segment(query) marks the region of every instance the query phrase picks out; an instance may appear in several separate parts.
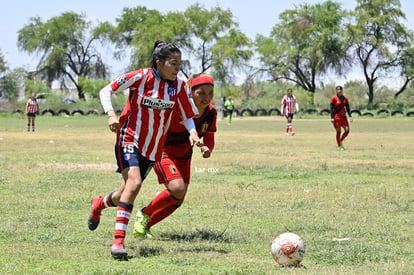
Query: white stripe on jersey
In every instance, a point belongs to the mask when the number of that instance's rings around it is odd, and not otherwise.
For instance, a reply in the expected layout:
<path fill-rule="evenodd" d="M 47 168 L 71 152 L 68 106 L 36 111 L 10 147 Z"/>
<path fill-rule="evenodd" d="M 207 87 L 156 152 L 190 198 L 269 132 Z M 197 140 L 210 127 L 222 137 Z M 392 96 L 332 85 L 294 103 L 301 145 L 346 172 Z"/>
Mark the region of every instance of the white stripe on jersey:
<path fill-rule="evenodd" d="M 141 107 L 138 107 L 138 111 L 135 129 L 134 142 L 136 147 L 139 148 L 138 144 L 136 143 L 138 142 L 141 131 L 141 127 L 140 126 L 142 119 L 142 111 L 143 111 Z M 147 79 L 148 73 L 148 69 L 144 69 L 144 77 L 138 90 L 138 95 L 137 100 L 143 100 L 143 96 L 145 92 L 145 86 Z M 141 148 L 142 152 L 142 156 L 143 154 L 145 156 L 147 148 L 146 146 L 142 146 Z M 132 104 L 142 105 L 141 104 L 141 102 L 136 102 Z M 147 140 L 150 136 L 148 133 L 147 138 Z"/>

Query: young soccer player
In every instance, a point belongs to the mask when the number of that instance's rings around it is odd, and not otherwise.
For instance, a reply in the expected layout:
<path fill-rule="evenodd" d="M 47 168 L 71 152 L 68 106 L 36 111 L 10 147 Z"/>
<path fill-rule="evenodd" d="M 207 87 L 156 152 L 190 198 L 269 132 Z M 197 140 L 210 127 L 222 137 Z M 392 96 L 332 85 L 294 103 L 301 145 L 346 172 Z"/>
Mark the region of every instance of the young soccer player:
<path fill-rule="evenodd" d="M 115 154 L 119 171 L 122 175 L 123 182 L 118 190 L 107 195 L 93 198 L 88 223 L 89 230 L 95 230 L 99 224 L 102 209 L 117 206 L 117 211 L 114 238 L 111 248 L 111 255 L 116 259 L 127 260 L 127 252 L 125 248 L 125 237 L 134 202 L 140 190 L 142 183 L 152 168 L 155 162 L 161 160 L 163 149 L 171 119 L 171 115 L 176 111 L 183 122 L 189 134 L 191 142 L 201 147 L 202 143 L 198 137 L 192 117 L 199 113 L 190 95 L 186 82 L 178 76 L 181 64 L 181 52 L 175 45 L 161 41 L 156 41 L 152 53 L 151 68 L 144 68 L 122 75 L 103 88 L 100 92 L 100 99 L 104 110 L 108 117 L 108 123 L 110 130 L 116 133 Z M 121 115 L 119 121 L 112 105 L 111 95 L 129 88 L 129 97 Z"/>
<path fill-rule="evenodd" d="M 189 135 L 181 122 L 181 118 L 173 114 L 172 125 L 169 130 L 165 144 L 162 160 L 155 163 L 154 170 L 158 177 L 159 183 L 165 185 L 166 189 L 158 194 L 149 204 L 137 213 L 133 234 L 137 237 L 152 236 L 150 231 L 151 227 L 171 215 L 183 203 L 190 181 L 191 159 L 192 159 L 193 147 L 189 140 Z M 198 136 L 203 138 L 204 146 L 200 147 L 203 158 L 209 158 L 214 147 L 214 134 L 216 131 L 216 124 L 217 110 L 211 102 L 214 95 L 214 83 L 212 77 L 207 74 L 195 75 L 189 79 L 189 83 L 193 99 L 198 109 L 199 115 L 193 117 L 197 131 Z"/>
<path fill-rule="evenodd" d="M 287 121 L 286 131 L 285 134 L 289 136 L 289 131 L 292 136 L 296 133 L 293 131 L 292 122 L 295 112 L 299 112 L 299 106 L 297 102 L 296 98 L 292 93 L 292 89 L 288 87 L 287 94 L 282 98 L 281 105 L 281 115 L 286 117 Z"/>
<path fill-rule="evenodd" d="M 32 130 L 34 133 L 35 129 L 35 121 L 36 115 L 39 111 L 39 106 L 38 102 L 36 98 L 36 94 L 33 92 L 28 100 L 26 104 L 26 109 L 25 111 L 28 119 L 27 126 L 27 130 L 29 133 L 30 129 L 30 125 L 32 126 Z"/>
<path fill-rule="evenodd" d="M 348 98 L 343 95 L 343 87 L 338 85 L 336 88 L 336 95 L 332 96 L 330 101 L 330 105 L 331 121 L 336 131 L 336 139 L 338 150 L 344 151 L 345 149 L 343 145 L 343 142 L 348 135 L 350 131 L 348 120 L 346 114 L 348 114 L 350 123 L 352 122 L 352 118 L 350 110 Z M 341 136 L 341 131 L 342 127 L 344 130 L 344 132 Z"/>

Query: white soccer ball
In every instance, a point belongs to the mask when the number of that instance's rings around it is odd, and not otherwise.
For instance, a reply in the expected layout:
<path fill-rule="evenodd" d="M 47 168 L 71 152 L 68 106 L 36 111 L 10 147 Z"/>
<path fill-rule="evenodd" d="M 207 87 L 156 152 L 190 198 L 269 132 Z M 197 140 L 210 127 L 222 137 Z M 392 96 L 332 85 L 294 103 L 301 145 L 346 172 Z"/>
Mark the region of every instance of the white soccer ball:
<path fill-rule="evenodd" d="M 290 232 L 286 232 L 279 235 L 273 240 L 271 248 L 271 252 L 274 259 L 279 265 L 286 267 L 299 265 L 302 260 L 303 260 L 305 252 L 305 243 L 302 238 L 298 235 L 294 233 Z"/>

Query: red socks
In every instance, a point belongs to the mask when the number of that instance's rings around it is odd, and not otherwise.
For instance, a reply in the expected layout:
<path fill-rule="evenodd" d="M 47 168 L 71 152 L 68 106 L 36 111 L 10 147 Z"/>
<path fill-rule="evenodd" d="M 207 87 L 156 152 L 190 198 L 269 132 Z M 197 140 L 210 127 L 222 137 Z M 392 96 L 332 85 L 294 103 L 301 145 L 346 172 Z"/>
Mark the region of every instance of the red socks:
<path fill-rule="evenodd" d="M 164 219 L 172 214 L 180 205 L 170 205 L 153 213 L 150 218 L 150 222 L 148 223 L 146 228 L 147 230 L 151 228 L 151 227 Z"/>
<path fill-rule="evenodd" d="M 178 207 L 176 204 L 178 200 L 171 196 L 170 192 L 168 190 L 164 190 L 157 195 L 150 203 L 148 206 L 143 209 L 144 213 L 150 216 L 150 221 L 147 226 L 147 230 L 153 225 L 164 219 L 173 213 Z"/>
<path fill-rule="evenodd" d="M 118 205 L 116 220 L 115 230 L 114 237 L 115 239 L 119 239 L 119 238 L 123 239 L 125 238 L 128 225 L 133 207 L 134 206 L 127 203 L 119 202 Z"/>
<path fill-rule="evenodd" d="M 143 209 L 144 213 L 150 216 L 156 211 L 164 208 L 170 205 L 176 204 L 178 200 L 171 196 L 170 192 L 167 190 L 165 190 L 161 192 L 149 203 L 149 205 Z"/>
<path fill-rule="evenodd" d="M 341 140 L 340 138 L 341 142 L 346 138 L 349 133 L 349 131 L 345 131 L 342 135 Z"/>
<path fill-rule="evenodd" d="M 336 137 L 337 145 L 340 146 L 341 144 L 341 135 L 340 131 L 337 131 L 336 133 Z"/>

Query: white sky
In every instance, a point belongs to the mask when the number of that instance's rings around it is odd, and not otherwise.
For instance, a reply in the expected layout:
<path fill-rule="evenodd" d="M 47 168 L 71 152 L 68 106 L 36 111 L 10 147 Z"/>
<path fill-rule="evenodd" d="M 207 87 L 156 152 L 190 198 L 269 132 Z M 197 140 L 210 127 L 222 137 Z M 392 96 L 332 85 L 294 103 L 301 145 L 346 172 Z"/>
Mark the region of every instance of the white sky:
<path fill-rule="evenodd" d="M 0 39 L 0 48 L 10 68 L 14 68 L 22 66 L 28 69 L 34 69 L 37 64 L 38 57 L 28 55 L 17 50 L 17 32 L 28 23 L 29 17 L 39 16 L 44 22 L 52 17 L 57 16 L 64 12 L 71 11 L 79 13 L 83 13 L 90 18 L 115 23 L 115 18 L 121 15 L 123 7 L 129 7 L 144 6 L 150 9 L 156 9 L 163 12 L 178 10 L 183 11 L 192 4 L 199 3 L 206 8 L 218 6 L 223 9 L 230 9 L 239 25 L 240 30 L 253 40 L 258 33 L 268 36 L 274 25 L 278 23 L 278 17 L 280 13 L 288 9 L 292 9 L 300 4 L 305 3 L 314 4 L 323 2 L 323 0 L 256 0 L 252 1 L 228 0 L 206 0 L 202 1 L 192 0 L 141 0 L 137 1 L 129 0 L 114 1 L 82 0 L 59 1 L 55 0 L 15 0 L 9 1 L 1 0 L 3 8 L 0 18 L 0 32 L 2 39 Z M 402 9 L 406 16 L 407 20 L 403 23 L 412 30 L 414 30 L 414 1 L 410 0 L 400 0 Z M 337 2 L 342 3 L 344 9 L 352 9 L 356 6 L 356 1 L 343 0 Z M 121 68 L 117 68 L 113 63 L 112 78 L 122 73 Z M 111 62 L 112 60 L 104 61 Z"/>

